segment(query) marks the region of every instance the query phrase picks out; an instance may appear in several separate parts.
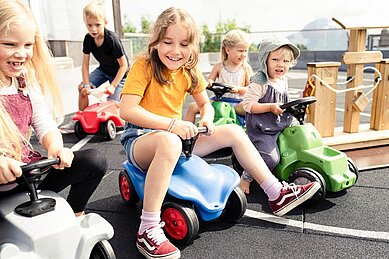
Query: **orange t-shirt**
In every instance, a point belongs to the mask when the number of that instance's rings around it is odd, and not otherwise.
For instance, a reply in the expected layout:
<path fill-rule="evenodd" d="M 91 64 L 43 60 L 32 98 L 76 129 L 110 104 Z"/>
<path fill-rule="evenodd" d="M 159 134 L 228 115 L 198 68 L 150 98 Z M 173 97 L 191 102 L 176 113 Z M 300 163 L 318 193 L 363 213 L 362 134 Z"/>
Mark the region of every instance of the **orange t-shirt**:
<path fill-rule="evenodd" d="M 140 106 L 152 113 L 163 116 L 168 117 L 182 118 L 182 110 L 184 102 L 188 92 L 187 92 L 190 87 L 191 81 L 190 77 L 185 70 L 181 68 L 171 73 L 172 82 L 167 85 L 162 85 L 157 82 L 155 78 L 150 78 L 151 74 L 151 67 L 147 65 L 145 58 L 144 57 L 138 58 L 132 66 L 125 83 L 121 94 L 131 94 L 141 96 Z M 197 89 L 191 94 L 198 94 L 206 88 L 207 82 L 197 67 L 196 72 L 199 80 Z"/>

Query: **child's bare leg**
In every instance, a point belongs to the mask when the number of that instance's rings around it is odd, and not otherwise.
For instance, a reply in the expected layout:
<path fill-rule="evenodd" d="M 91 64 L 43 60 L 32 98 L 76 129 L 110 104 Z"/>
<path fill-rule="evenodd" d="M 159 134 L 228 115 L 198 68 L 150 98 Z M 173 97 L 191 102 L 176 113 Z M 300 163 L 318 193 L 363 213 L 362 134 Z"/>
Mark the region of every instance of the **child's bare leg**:
<path fill-rule="evenodd" d="M 203 156 L 225 147 L 231 147 L 239 162 L 246 171 L 260 184 L 266 179 L 275 177 L 270 171 L 264 161 L 255 147 L 244 132 L 241 127 L 237 125 L 230 124 L 228 125 L 223 125 L 217 126 L 214 134 L 210 136 L 202 135 L 198 138 L 194 149 L 194 153 L 200 156 Z"/>
<path fill-rule="evenodd" d="M 246 194 L 249 194 L 250 192 L 250 182 L 247 181 L 241 177 L 240 180 L 239 188 Z"/>
<path fill-rule="evenodd" d="M 158 132 L 154 133 L 151 133 L 139 138 L 134 145 L 134 156 L 135 160 L 140 167 L 147 170 L 144 194 L 143 206 L 143 210 L 149 212 L 157 212 L 161 210 L 162 203 L 167 191 L 171 176 L 182 150 L 182 143 L 178 136 L 174 134 L 166 132 Z"/>
<path fill-rule="evenodd" d="M 243 171 L 240 180 L 240 184 L 239 186 L 244 193 L 249 194 L 250 190 L 250 183 L 254 180 L 251 176 L 251 175 L 246 172 L 246 171 Z"/>
<path fill-rule="evenodd" d="M 193 102 L 189 104 L 188 109 L 186 115 L 184 119 L 186 121 L 190 121 L 194 123 L 195 123 L 195 117 L 198 112 L 199 114 L 199 109 L 196 103 L 194 102 Z"/>
<path fill-rule="evenodd" d="M 210 136 L 203 136 L 199 137 L 194 150 L 194 153 L 202 156 L 223 147 L 232 147 L 233 151 L 242 167 L 256 180 L 269 198 L 269 205 L 274 214 L 279 216 L 283 215 L 310 198 L 320 189 L 320 185 L 318 182 L 314 182 L 303 185 L 295 185 L 281 184 L 277 178 L 270 171 L 259 153 L 247 136 L 239 126 L 230 124 L 217 127 L 214 134 Z"/>

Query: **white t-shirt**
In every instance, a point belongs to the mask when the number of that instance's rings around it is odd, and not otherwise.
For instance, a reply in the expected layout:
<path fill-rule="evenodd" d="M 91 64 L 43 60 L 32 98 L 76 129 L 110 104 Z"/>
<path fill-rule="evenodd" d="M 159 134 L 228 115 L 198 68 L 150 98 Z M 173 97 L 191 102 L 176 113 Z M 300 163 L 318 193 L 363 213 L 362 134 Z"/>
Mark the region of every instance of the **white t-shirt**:
<path fill-rule="evenodd" d="M 58 130 L 56 123 L 53 118 L 51 114 L 47 103 L 43 97 L 39 87 L 26 87 L 25 92 L 30 98 L 32 105 L 33 114 L 32 117 L 32 126 L 40 143 L 44 135 L 53 130 Z M 18 89 L 16 85 L 17 81 L 13 77 L 12 84 L 8 87 L 0 87 L 0 95 L 5 95 L 16 94 L 18 93 Z"/>

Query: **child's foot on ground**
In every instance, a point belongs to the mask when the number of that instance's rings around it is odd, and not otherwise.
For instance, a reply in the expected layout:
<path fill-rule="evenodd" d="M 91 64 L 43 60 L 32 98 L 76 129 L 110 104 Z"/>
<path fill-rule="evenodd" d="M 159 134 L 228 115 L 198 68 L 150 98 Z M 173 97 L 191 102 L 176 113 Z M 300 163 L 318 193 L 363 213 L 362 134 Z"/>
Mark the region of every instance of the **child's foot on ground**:
<path fill-rule="evenodd" d="M 275 215 L 280 216 L 285 214 L 305 201 L 311 198 L 320 188 L 320 183 L 316 182 L 313 182 L 303 185 L 288 184 L 284 182 L 284 186 L 281 190 L 280 196 L 274 201 L 269 201 L 270 207 Z"/>
<path fill-rule="evenodd" d="M 250 182 L 249 182 L 245 180 L 241 177 L 240 180 L 239 188 L 246 194 L 249 194 L 250 190 Z"/>
<path fill-rule="evenodd" d="M 151 259 L 156 258 L 160 259 L 164 259 L 168 258 L 171 259 L 180 258 L 180 250 L 171 243 L 166 237 L 163 231 L 162 227 L 164 226 L 164 222 L 161 223 L 154 227 L 150 227 L 142 233 L 142 235 L 137 234 L 137 238 L 136 245 L 139 252 L 143 254 L 146 258 Z"/>

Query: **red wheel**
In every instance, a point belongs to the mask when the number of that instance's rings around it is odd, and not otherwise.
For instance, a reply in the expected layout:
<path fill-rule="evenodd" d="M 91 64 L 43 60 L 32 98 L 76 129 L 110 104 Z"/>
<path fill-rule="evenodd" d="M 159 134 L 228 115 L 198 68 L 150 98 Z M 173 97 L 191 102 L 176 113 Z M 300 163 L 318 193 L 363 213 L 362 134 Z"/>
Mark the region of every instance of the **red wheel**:
<path fill-rule="evenodd" d="M 137 204 L 139 200 L 139 198 L 136 192 L 131 180 L 128 175 L 126 171 L 121 171 L 119 175 L 119 187 L 121 196 L 124 202 L 129 205 L 133 206 Z"/>
<path fill-rule="evenodd" d="M 182 245 L 186 245 L 192 243 L 197 236 L 199 231 L 199 221 L 195 212 L 193 208 L 185 203 L 177 202 L 165 202 L 162 207 L 162 221 L 165 222 L 164 230 L 166 235 L 173 243 Z"/>

